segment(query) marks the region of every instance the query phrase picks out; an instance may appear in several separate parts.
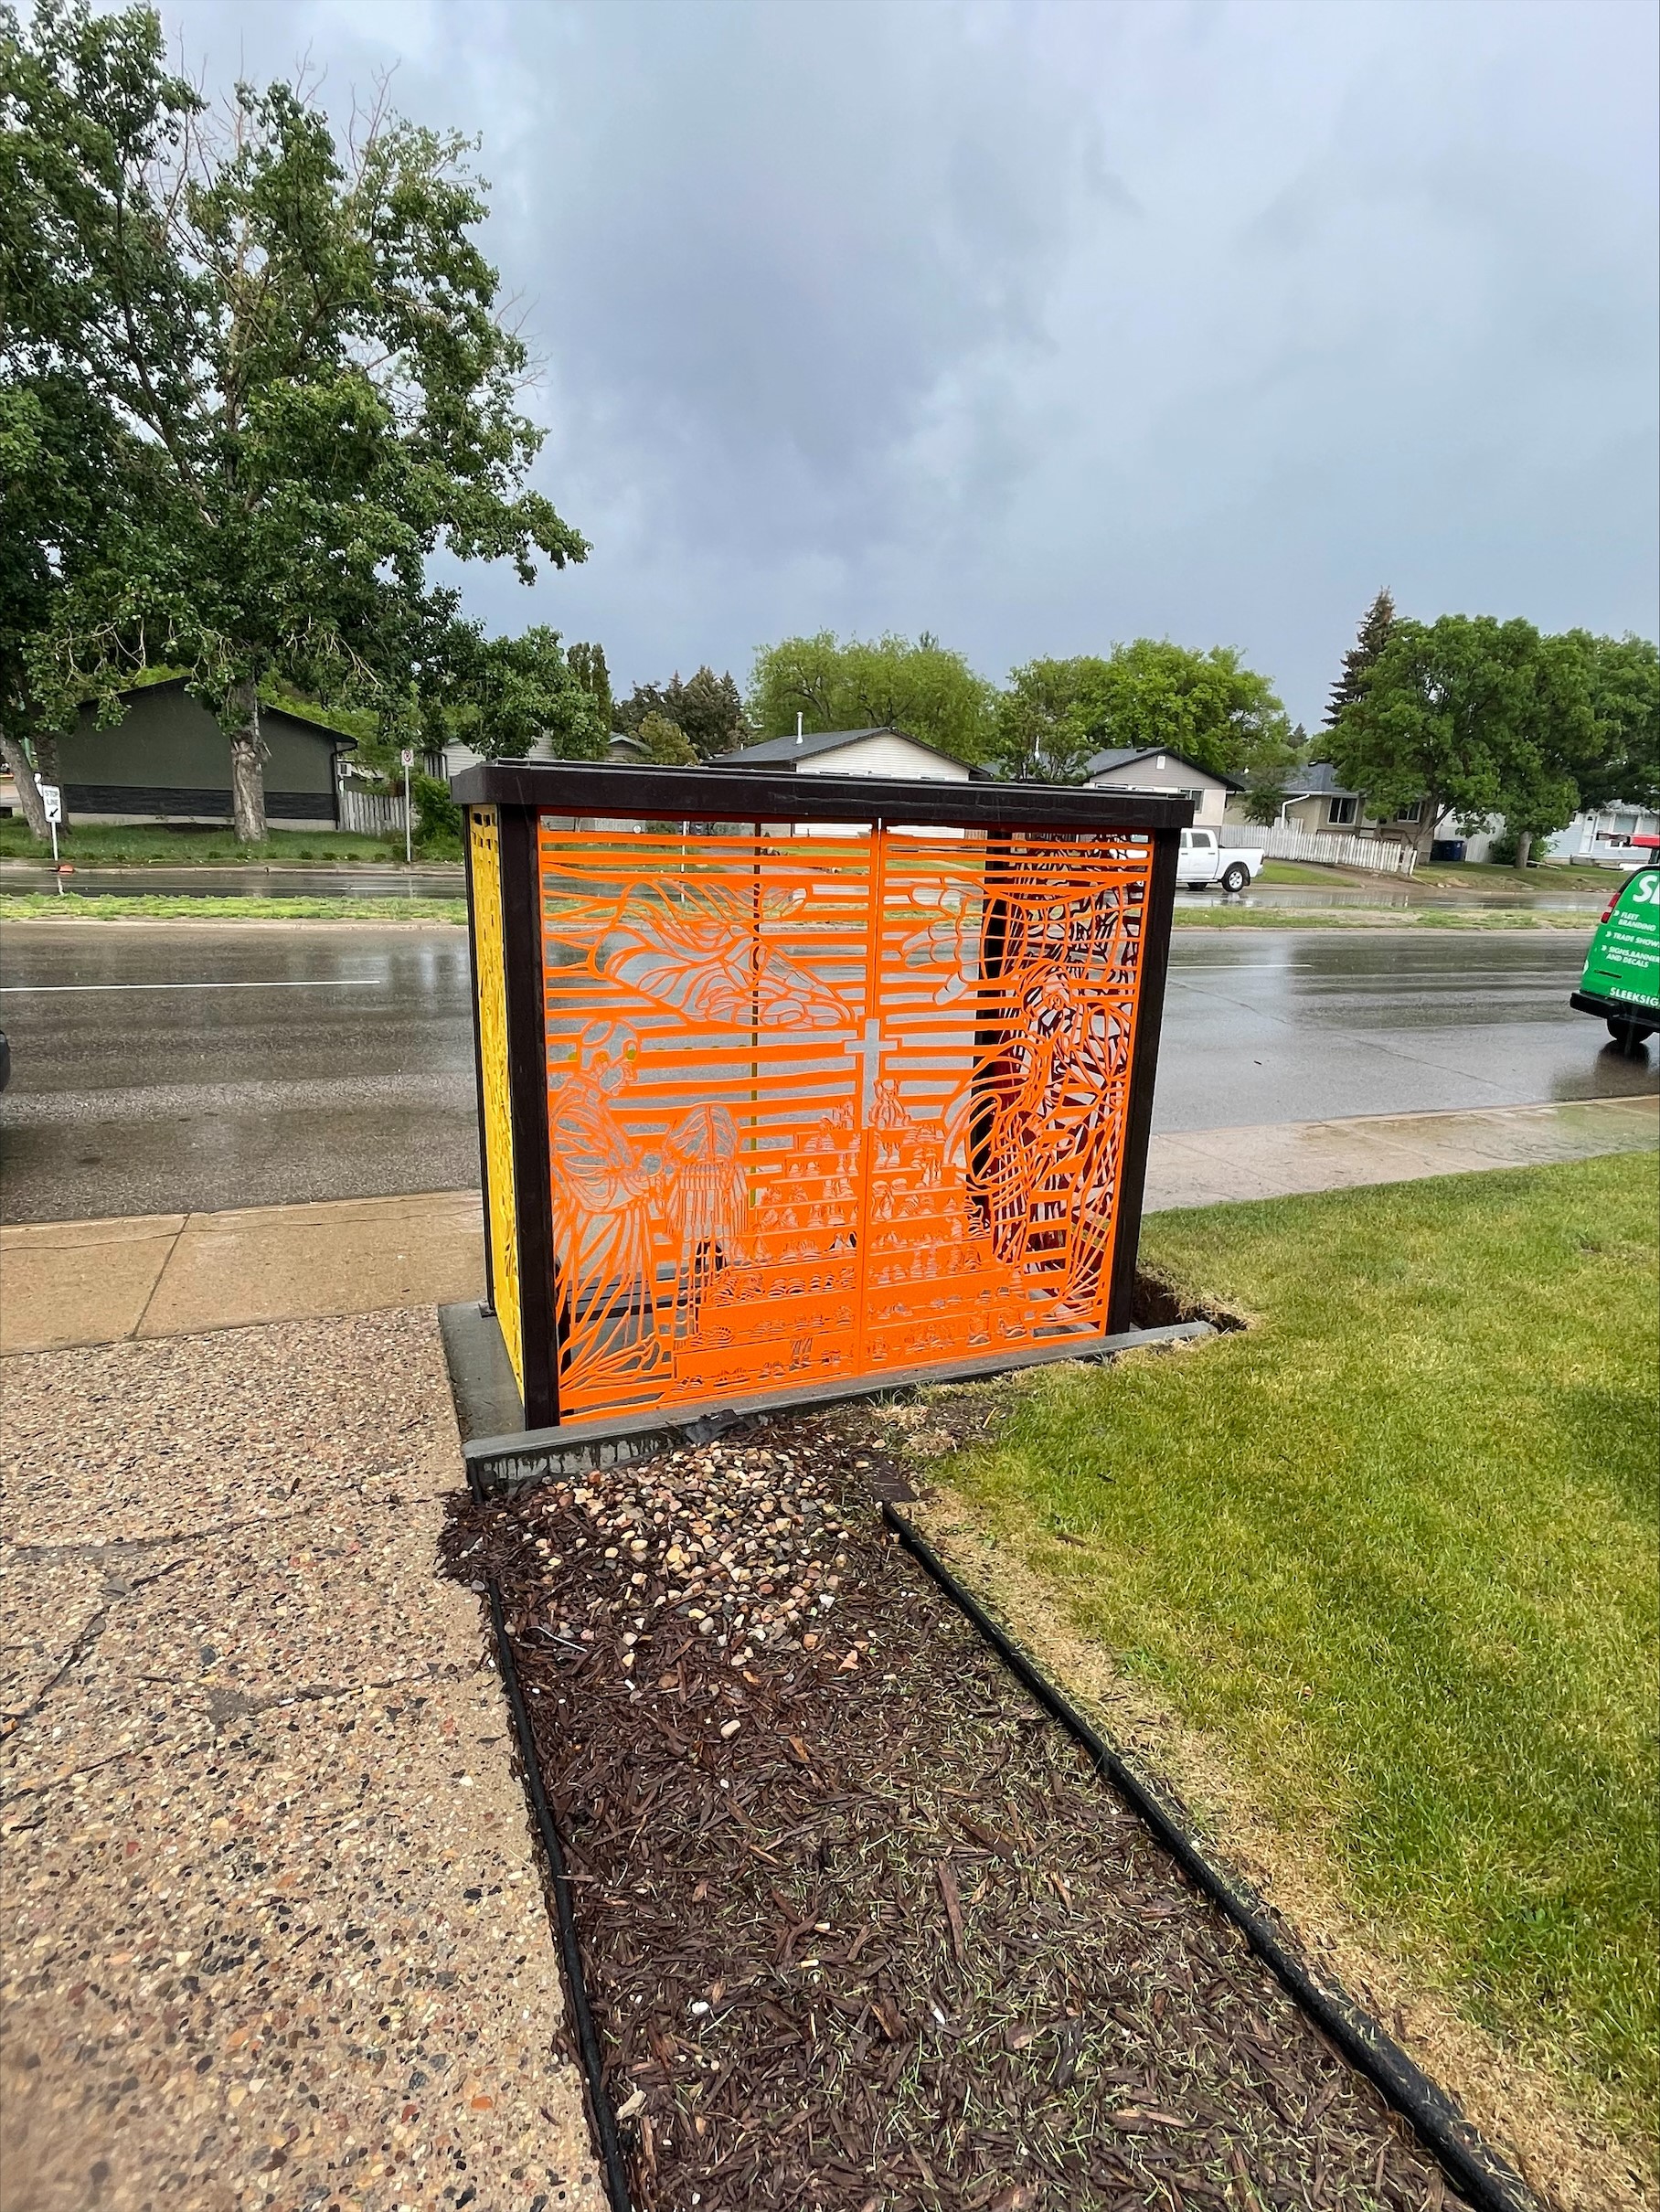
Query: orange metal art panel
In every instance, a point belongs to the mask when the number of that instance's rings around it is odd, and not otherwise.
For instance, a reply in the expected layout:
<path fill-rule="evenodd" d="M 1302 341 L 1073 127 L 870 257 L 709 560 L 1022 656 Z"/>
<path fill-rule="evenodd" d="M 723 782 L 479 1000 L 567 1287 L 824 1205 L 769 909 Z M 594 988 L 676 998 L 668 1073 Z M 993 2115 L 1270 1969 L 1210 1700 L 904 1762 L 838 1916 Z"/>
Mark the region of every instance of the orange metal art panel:
<path fill-rule="evenodd" d="M 1025 834 L 695 835 L 569 830 L 544 821 L 539 845 L 561 1420 L 725 1401 L 848 1377 L 970 1360 L 1104 1331 L 1152 847 L 1137 840 Z"/>

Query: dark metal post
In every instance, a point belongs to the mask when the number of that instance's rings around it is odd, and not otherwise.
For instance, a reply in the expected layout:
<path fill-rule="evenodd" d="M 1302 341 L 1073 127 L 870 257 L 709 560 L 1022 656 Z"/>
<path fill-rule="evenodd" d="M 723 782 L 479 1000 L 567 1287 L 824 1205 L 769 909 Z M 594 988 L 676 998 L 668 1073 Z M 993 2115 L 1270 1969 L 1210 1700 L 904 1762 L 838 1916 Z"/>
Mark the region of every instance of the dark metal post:
<path fill-rule="evenodd" d="M 498 805 L 503 906 L 509 1097 L 514 1151 L 525 1421 L 529 1429 L 556 1425 L 559 1420 L 556 1260 L 553 1237 L 545 1001 L 537 844 L 539 811 L 521 803 Z"/>
<path fill-rule="evenodd" d="M 1141 926 L 1140 972 L 1125 1134 L 1118 1180 L 1119 1198 L 1106 1327 L 1110 1334 L 1130 1330 L 1160 1037 L 1180 844 L 1179 830 L 1164 829 L 1153 833 L 1153 858 Z"/>
<path fill-rule="evenodd" d="M 492 1239 L 490 1180 L 485 1122 L 479 980 L 477 963 L 477 935 L 472 851 L 472 809 L 463 809 L 463 851 L 467 908 L 469 920 L 468 941 L 478 1134 L 484 1263 L 484 1287 L 480 1311 L 494 1313 L 494 1259 Z"/>

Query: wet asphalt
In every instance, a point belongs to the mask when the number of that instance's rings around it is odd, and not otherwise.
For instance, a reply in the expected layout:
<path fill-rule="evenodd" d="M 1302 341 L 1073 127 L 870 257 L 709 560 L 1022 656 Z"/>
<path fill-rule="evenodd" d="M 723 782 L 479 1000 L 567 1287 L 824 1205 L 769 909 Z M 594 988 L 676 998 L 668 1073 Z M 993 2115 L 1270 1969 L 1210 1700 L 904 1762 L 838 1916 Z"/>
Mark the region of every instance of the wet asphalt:
<path fill-rule="evenodd" d="M 0 1020 L 12 1039 L 14 1082 L 0 1104 L 0 1218 L 9 1222 L 196 1210 L 464 1187 L 478 1182 L 466 937 L 457 929 L 164 924 L 151 928 L 20 923 L 0 941 Z M 1578 934 L 1348 931 L 1181 932 L 1174 945 L 1155 1122 L 1164 1131 L 1655 1093 L 1660 1088 L 1660 1051 L 1624 1060 L 1595 1023 L 1567 1006 L 1585 950 Z"/>

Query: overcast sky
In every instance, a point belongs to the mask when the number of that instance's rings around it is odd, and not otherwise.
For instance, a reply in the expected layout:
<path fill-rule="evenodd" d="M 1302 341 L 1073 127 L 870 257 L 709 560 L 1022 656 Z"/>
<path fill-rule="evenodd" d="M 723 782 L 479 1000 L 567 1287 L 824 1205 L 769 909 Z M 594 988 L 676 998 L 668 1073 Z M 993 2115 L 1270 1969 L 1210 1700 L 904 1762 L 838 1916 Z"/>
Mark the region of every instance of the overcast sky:
<path fill-rule="evenodd" d="M 757 644 L 796 631 L 932 631 L 998 680 L 1014 663 L 1145 634 L 1239 645 L 1312 728 L 1337 658 L 1379 583 L 1411 614 L 1462 611 L 1656 633 L 1656 23 L 1654 0 L 163 0 L 169 30 L 210 84 L 288 72 L 307 51 L 335 107 L 394 65 L 393 101 L 415 119 L 479 132 L 495 204 L 487 239 L 547 369 L 532 408 L 549 429 L 537 480 L 593 545 L 588 565 L 524 590 L 505 573 L 467 572 L 467 603 L 495 629 L 537 621 L 604 643 L 621 688 L 706 661 L 745 676 Z"/>

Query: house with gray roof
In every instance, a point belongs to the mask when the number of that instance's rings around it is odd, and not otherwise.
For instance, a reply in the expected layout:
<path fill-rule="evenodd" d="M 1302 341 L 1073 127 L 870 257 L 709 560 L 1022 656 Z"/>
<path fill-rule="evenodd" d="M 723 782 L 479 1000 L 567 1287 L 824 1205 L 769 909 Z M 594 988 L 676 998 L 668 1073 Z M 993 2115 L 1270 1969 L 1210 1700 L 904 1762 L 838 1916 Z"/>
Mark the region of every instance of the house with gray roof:
<path fill-rule="evenodd" d="M 959 782 L 989 779 L 989 771 L 964 762 L 899 729 L 885 726 L 849 730 L 803 733 L 767 739 L 716 757 L 710 766 L 786 770 L 803 774 L 859 775 Z"/>
<path fill-rule="evenodd" d="M 1229 799 L 1246 788 L 1240 780 L 1203 769 L 1170 748 L 1110 748 L 1097 753 L 1086 764 L 1085 781 L 1091 786 L 1189 798 L 1195 806 L 1194 824 L 1219 824 L 1225 818 Z"/>

